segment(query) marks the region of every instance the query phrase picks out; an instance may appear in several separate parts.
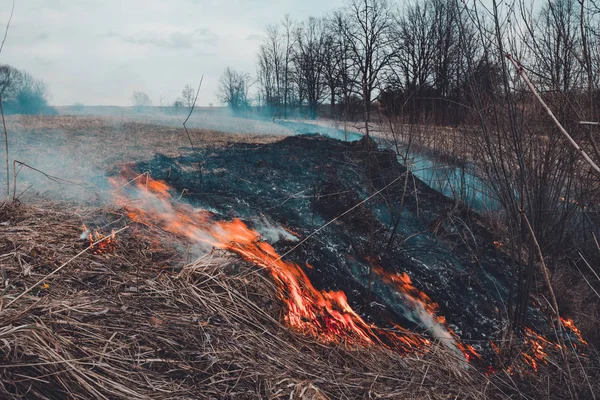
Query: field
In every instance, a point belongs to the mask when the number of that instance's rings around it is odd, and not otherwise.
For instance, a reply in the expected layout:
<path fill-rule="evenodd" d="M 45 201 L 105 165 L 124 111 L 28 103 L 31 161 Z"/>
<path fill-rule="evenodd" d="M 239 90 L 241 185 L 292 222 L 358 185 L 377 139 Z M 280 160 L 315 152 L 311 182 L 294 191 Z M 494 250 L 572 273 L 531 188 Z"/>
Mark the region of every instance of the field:
<path fill-rule="evenodd" d="M 543 398 L 567 396 L 566 369 L 580 396 L 597 390 L 597 354 L 574 327 L 566 338 L 573 351 L 552 339 L 547 306 L 531 306 L 531 326 L 523 342 L 508 341 L 499 316 L 510 283 L 509 254 L 501 247 L 502 233 L 483 217 L 432 190 L 398 163 L 395 153 L 378 149 L 368 140 L 346 143 L 317 136 L 290 137 L 293 132 L 274 123 L 201 113 L 189 123 L 189 139 L 178 116 L 110 115 L 98 116 L 8 117 L 10 160 L 19 160 L 15 191 L 11 174 L 11 200 L 0 204 L 0 265 L 2 273 L 0 308 L 0 398 L 191 398 L 294 399 L 395 398 L 434 399 Z M 365 190 L 367 170 L 376 195 L 370 204 Z M 370 246 L 371 237 L 383 238 Z"/>
<path fill-rule="evenodd" d="M 77 200 L 87 192 L 94 177 L 98 178 L 122 164 L 152 158 L 157 152 L 173 156 L 192 149 L 203 150 L 212 147 L 226 147 L 241 143 L 271 143 L 292 132 L 272 124 L 223 117 L 220 126 L 204 120 L 197 121 L 192 118 L 188 125 L 189 139 L 181 123 L 182 119 L 169 116 L 146 116 L 133 113 L 129 116 L 93 116 L 89 115 L 73 116 L 68 115 L 54 116 L 9 116 L 6 120 L 9 135 L 10 161 L 17 160 L 51 175 L 85 186 L 87 190 L 83 191 L 71 184 L 66 192 L 60 184 L 26 168 L 20 170 L 17 182 L 18 195 L 30 186 L 37 195 L 47 192 L 52 196 L 61 195 L 65 199 Z M 0 179 L 3 188 L 6 184 L 6 178 L 3 173 Z M 208 125 L 214 129 L 193 128 L 200 125 Z M 9 179 L 14 180 L 11 172 Z M 229 129 L 233 132 L 223 132 Z"/>

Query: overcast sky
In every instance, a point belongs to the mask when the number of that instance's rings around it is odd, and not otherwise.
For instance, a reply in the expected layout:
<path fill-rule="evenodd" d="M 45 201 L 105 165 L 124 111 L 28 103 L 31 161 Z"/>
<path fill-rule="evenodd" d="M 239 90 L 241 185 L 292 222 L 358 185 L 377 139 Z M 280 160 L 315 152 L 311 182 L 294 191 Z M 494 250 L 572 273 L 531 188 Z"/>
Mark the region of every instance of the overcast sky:
<path fill-rule="evenodd" d="M 344 0 L 75 0 L 16 0 L 14 15 L 0 61 L 28 71 L 47 82 L 52 95 L 51 104 L 56 105 L 68 105 L 79 102 L 89 105 L 130 105 L 132 92 L 136 90 L 148 93 L 155 105 L 172 103 L 187 82 L 196 87 L 201 75 L 205 74 L 199 105 L 218 104 L 216 93 L 219 76 L 227 65 L 255 75 L 256 54 L 265 26 L 280 21 L 287 12 L 295 19 L 304 19 L 311 15 L 320 16 L 342 5 Z M 0 27 L 3 33 L 10 14 L 12 0 L 0 0 Z"/>

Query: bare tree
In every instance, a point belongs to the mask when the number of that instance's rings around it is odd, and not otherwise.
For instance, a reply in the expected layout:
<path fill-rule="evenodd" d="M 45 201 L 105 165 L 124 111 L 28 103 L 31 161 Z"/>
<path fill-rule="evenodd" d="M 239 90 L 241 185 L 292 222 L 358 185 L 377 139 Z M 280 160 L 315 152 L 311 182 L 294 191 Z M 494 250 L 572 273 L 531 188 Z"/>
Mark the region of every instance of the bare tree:
<path fill-rule="evenodd" d="M 335 118 L 337 114 L 336 111 L 336 101 L 338 95 L 344 97 L 344 77 L 348 76 L 347 71 L 344 67 L 347 63 L 347 47 L 345 44 L 344 36 L 340 35 L 338 14 L 330 18 L 324 20 L 325 28 L 326 31 L 323 52 L 323 71 L 324 83 L 329 91 L 328 95 L 330 100 L 330 117 Z"/>
<path fill-rule="evenodd" d="M 35 78 L 27 72 L 18 70 L 8 65 L 0 65 L 0 95 L 3 99 L 5 112 L 9 113 L 32 114 L 39 114 L 46 113 L 53 110 L 48 104 L 50 98 L 50 94 L 47 85 L 43 80 Z"/>
<path fill-rule="evenodd" d="M 324 71 L 326 52 L 326 36 L 325 25 L 323 20 L 311 17 L 306 23 L 301 25 L 297 32 L 297 53 L 295 56 L 296 72 L 301 80 L 304 84 L 310 118 L 314 120 L 317 116 L 318 107 L 324 99 L 326 86 L 324 80 Z"/>
<path fill-rule="evenodd" d="M 358 70 L 358 91 L 362 97 L 364 109 L 365 129 L 367 136 L 369 135 L 369 125 L 374 92 L 380 85 L 380 78 L 382 70 L 387 67 L 392 56 L 391 45 L 393 40 L 391 35 L 392 11 L 386 0 L 352 0 L 349 4 L 346 11 L 347 24 L 343 32 L 348 40 L 353 66 Z"/>
<path fill-rule="evenodd" d="M 6 99 L 15 98 L 19 88 L 21 86 L 22 76 L 19 71 L 15 68 L 8 65 L 0 65 L 0 96 L 2 96 Z"/>
<path fill-rule="evenodd" d="M 263 90 L 267 94 L 265 100 L 267 104 L 275 115 L 279 114 L 283 98 L 282 88 L 284 59 L 285 60 L 284 46 L 278 25 L 269 25 L 266 29 L 266 35 L 260 50 L 259 76 L 263 79 L 261 81 L 264 86 Z"/>
<path fill-rule="evenodd" d="M 560 90 L 568 92 L 582 82 L 582 68 L 581 40 L 579 28 L 579 15 L 575 0 L 552 0 L 544 4 L 537 16 L 527 16 L 525 10 L 521 11 L 526 18 L 524 25 L 528 28 L 523 38 L 523 42 L 531 52 L 532 67 L 536 70 L 537 82 L 542 90 Z"/>
<path fill-rule="evenodd" d="M 347 18 L 343 12 L 335 12 L 331 22 L 332 35 L 335 41 L 335 51 L 332 55 L 337 56 L 337 76 L 339 80 L 339 91 L 342 98 L 343 106 L 342 114 L 345 121 L 350 119 L 352 97 L 354 92 L 355 83 L 358 75 L 358 69 L 354 68 L 351 55 L 351 43 L 350 38 L 344 33 L 349 29 Z"/>
<path fill-rule="evenodd" d="M 134 91 L 132 95 L 131 100 L 133 105 L 138 108 L 149 107 L 152 105 L 150 98 L 146 93 L 138 91 Z"/>
<path fill-rule="evenodd" d="M 284 118 L 287 118 L 289 105 L 290 105 L 290 100 L 292 90 L 291 85 L 292 81 L 291 77 L 292 73 L 292 60 L 294 56 L 294 47 L 296 43 L 296 37 L 295 33 L 296 29 L 295 23 L 291 19 L 287 13 L 282 23 L 283 31 L 284 48 L 283 67 L 283 106 Z"/>
<path fill-rule="evenodd" d="M 184 106 L 190 108 L 194 106 L 195 96 L 195 90 L 191 85 L 187 84 L 186 84 L 182 91 L 181 96 L 181 98 L 183 101 Z"/>
<path fill-rule="evenodd" d="M 238 72 L 227 66 L 220 79 L 219 84 L 218 94 L 222 102 L 226 104 L 235 112 L 239 112 L 248 108 L 250 104 L 248 97 L 248 90 L 250 78 L 248 74 Z"/>
<path fill-rule="evenodd" d="M 259 49 L 257 71 L 258 78 L 257 78 L 259 89 L 259 104 L 269 107 L 274 103 L 275 91 L 273 75 L 273 69 L 272 62 L 267 49 L 263 43 Z"/>
<path fill-rule="evenodd" d="M 420 122 L 421 104 L 423 98 L 428 96 L 433 84 L 433 77 L 437 28 L 435 18 L 435 4 L 429 0 L 419 0 L 411 4 L 407 4 L 405 8 L 394 25 L 395 44 L 397 48 L 393 62 L 396 86 L 402 89 L 404 100 L 409 106 L 409 123 L 415 123 Z"/>

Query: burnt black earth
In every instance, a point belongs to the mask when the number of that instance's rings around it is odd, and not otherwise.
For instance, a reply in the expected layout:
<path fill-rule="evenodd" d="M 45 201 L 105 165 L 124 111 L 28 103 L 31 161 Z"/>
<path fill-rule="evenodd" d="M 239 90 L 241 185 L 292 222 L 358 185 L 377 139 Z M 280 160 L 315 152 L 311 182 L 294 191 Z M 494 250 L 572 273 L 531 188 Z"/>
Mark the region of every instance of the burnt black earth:
<path fill-rule="evenodd" d="M 484 354 L 488 353 L 489 340 L 498 338 L 500 314 L 508 297 L 509 260 L 494 244 L 494 237 L 476 213 L 433 190 L 406 171 L 393 152 L 378 149 L 374 142 L 366 139 L 350 143 L 315 135 L 301 135 L 286 138 L 273 144 L 241 144 L 189 153 L 176 158 L 157 155 L 151 160 L 137 164 L 139 172 L 149 172 L 153 178 L 165 181 L 190 204 L 213 212 L 223 219 L 240 218 L 256 229 L 265 224 L 287 228 L 303 239 L 330 221 L 335 220 L 285 257 L 304 267 L 316 289 L 344 290 L 352 307 L 367 321 L 386 327 L 393 321 L 409 329 L 426 333 L 428 328 L 392 288 L 374 273 L 369 292 L 369 260 L 372 256 L 386 272 L 408 273 L 414 285 L 439 305 L 441 314 L 463 342 L 470 344 Z M 283 255 L 298 243 L 281 237 L 267 239 Z M 531 309 L 531 319 L 543 323 L 538 311 Z M 379 190 L 372 200 L 357 205 Z M 406 195 L 402 204 L 403 191 Z"/>

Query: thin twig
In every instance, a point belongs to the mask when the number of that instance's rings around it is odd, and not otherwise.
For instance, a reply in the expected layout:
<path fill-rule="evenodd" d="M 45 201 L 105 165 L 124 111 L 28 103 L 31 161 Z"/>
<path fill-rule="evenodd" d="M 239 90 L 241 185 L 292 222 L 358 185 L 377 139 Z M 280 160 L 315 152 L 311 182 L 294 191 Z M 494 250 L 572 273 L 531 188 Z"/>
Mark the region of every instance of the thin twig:
<path fill-rule="evenodd" d="M 8 33 L 10 25 L 11 22 L 13 17 L 15 5 L 15 0 L 13 0 L 12 5 L 11 13 L 8 21 L 6 27 L 3 39 L 1 44 L 0 45 L 0 54 L 1 54 L 3 47 L 7 38 Z"/>
<path fill-rule="evenodd" d="M 537 238 L 526 214 L 523 210 L 519 210 L 522 216 L 530 233 L 539 258 L 541 271 L 548 290 L 556 318 L 556 326 L 558 327 L 558 331 L 556 334 L 558 340 L 560 344 L 560 351 L 564 361 L 567 372 L 568 372 L 569 382 L 574 391 L 575 386 L 570 367 L 565 350 L 565 345 L 563 335 L 566 330 L 561 319 L 557 300 L 551 283 L 549 270 L 546 266 L 541 248 L 538 242 Z"/>
<path fill-rule="evenodd" d="M 10 181 L 9 158 L 9 153 L 8 136 L 6 126 L 3 109 L 2 104 L 2 96 L 0 96 L 0 112 L 2 120 L 4 132 L 5 140 L 5 150 L 6 162 L 7 196 L 7 200 L 10 196 Z M 1 46 L 0 48 L 0 53 L 1 51 Z"/>
<path fill-rule="evenodd" d="M 20 165 L 28 168 L 43 175 L 50 180 L 51 180 L 59 184 L 66 183 L 77 186 L 85 188 L 87 186 L 72 181 L 51 175 L 43 171 L 31 166 L 26 163 L 16 160 L 14 160 L 14 163 L 16 163 Z"/>
<path fill-rule="evenodd" d="M 194 101 L 187 117 L 183 123 L 183 126 L 187 135 L 188 139 L 193 150 L 196 151 L 190 135 L 186 125 L 194 110 L 195 106 L 202 84 L 204 75 L 202 75 L 201 79 L 198 86 L 196 95 Z"/>

